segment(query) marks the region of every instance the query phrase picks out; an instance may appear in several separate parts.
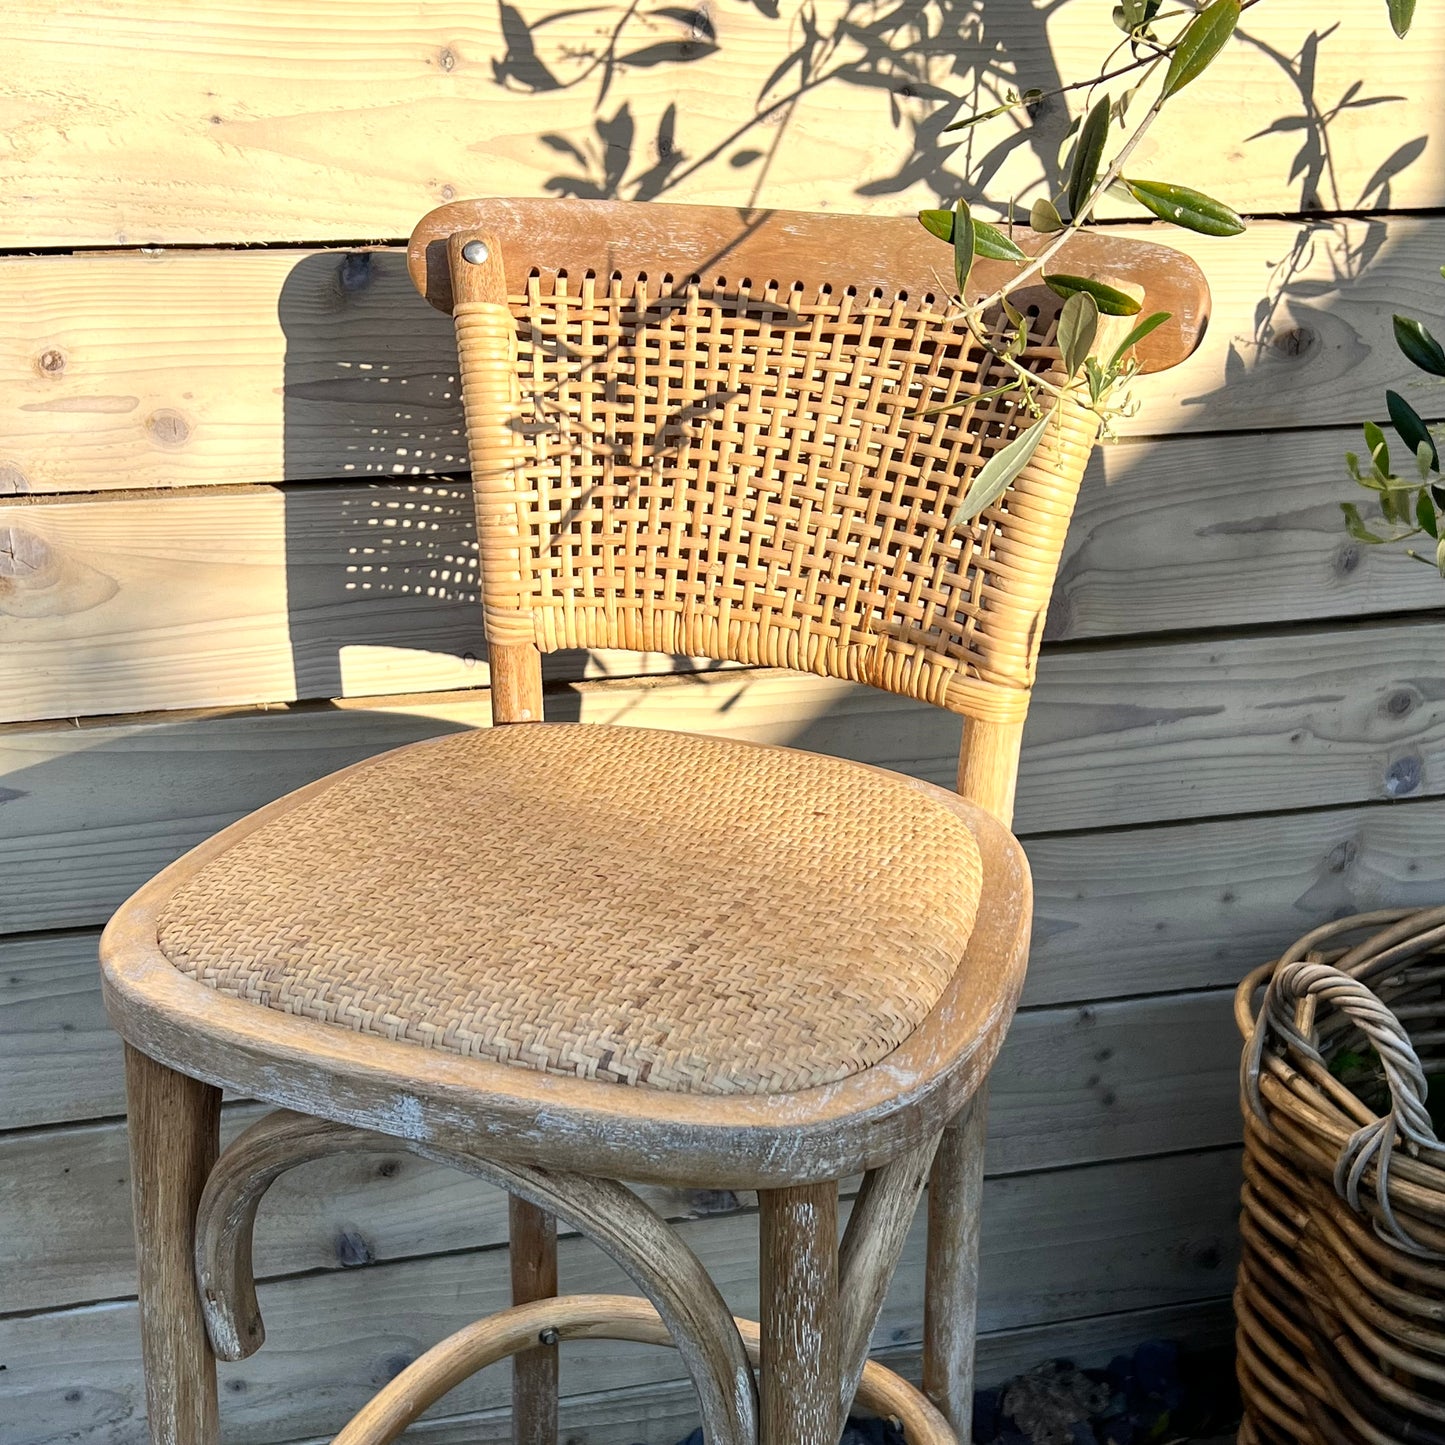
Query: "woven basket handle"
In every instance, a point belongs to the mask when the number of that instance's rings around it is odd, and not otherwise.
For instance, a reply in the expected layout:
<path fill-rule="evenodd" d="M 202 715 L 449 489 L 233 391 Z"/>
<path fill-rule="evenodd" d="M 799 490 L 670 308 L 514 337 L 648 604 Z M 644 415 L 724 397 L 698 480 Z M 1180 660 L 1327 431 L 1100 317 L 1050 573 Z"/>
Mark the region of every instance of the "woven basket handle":
<path fill-rule="evenodd" d="M 1265 1046 L 1270 1034 L 1304 1057 L 1326 1067 L 1313 1037 L 1303 1032 L 1298 1021 L 1304 1013 L 1312 1018 L 1318 1005 L 1327 1004 L 1343 1012 L 1362 1032 L 1381 1060 L 1391 1098 L 1390 1113 L 1359 1128 L 1344 1144 L 1334 1171 L 1334 1187 L 1353 1209 L 1363 1213 L 1359 1188 L 1371 1161 L 1378 1161 L 1375 1194 L 1384 1219 L 1384 1232 L 1412 1253 L 1436 1254 L 1411 1237 L 1396 1219 L 1389 1198 L 1389 1166 L 1397 1135 L 1411 1152 L 1441 1151 L 1425 1102 L 1429 1084 L 1407 1031 L 1388 1006 L 1361 980 L 1331 964 L 1308 958 L 1282 963 L 1272 974 L 1246 1055 L 1245 1072 L 1246 1091 L 1255 1114 L 1267 1124 L 1260 1092 L 1260 1073 Z"/>

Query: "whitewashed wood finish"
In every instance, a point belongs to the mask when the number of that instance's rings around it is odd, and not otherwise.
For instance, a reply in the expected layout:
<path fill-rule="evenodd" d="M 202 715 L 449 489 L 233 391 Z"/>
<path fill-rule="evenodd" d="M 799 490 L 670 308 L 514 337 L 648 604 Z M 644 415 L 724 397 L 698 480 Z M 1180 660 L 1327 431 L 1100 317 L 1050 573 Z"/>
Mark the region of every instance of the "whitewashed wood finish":
<path fill-rule="evenodd" d="M 803 39 L 800 0 L 647 13 L 624 30 L 605 97 L 596 63 L 625 7 L 579 10 L 542 2 L 481 12 L 451 3 L 373 5 L 364 27 L 336 29 L 297 0 L 268 0 L 247 9 L 216 0 L 161 14 L 139 2 L 54 8 L 26 0 L 10 18 L 11 56 L 1 113 L 19 159 L 0 197 L 7 220 L 0 244 L 56 246 L 401 236 L 431 204 L 475 192 L 541 194 L 569 175 L 617 186 L 626 197 L 667 183 L 673 197 L 735 203 L 759 188 L 764 204 L 910 210 L 956 190 L 954 177 L 984 167 L 996 201 L 1057 175 L 1062 109 L 1025 137 L 1005 120 L 950 153 L 926 124 L 948 94 L 985 106 L 1002 86 L 1045 86 L 1094 71 L 1108 45 L 1089 5 L 1062 5 L 1046 18 L 1021 7 L 955 7 L 927 14 L 930 36 L 950 25 L 951 45 L 908 52 L 903 30 L 886 60 L 856 41 L 827 44 L 844 12 L 818 13 L 820 75 L 794 69 L 766 82 Z M 1249 32 L 1264 44 L 1232 48 L 1207 88 L 1184 92 L 1138 154 L 1140 175 L 1178 176 L 1266 214 L 1310 206 L 1366 208 L 1388 199 L 1370 179 L 1404 141 L 1437 139 L 1445 127 L 1429 61 L 1443 42 L 1436 17 L 1421 13 L 1410 46 L 1398 45 L 1374 10 L 1284 0 L 1250 17 Z M 1328 109 L 1358 79 L 1364 96 L 1405 92 L 1414 103 L 1342 112 L 1329 128 L 1330 173 L 1291 174 L 1301 135 L 1287 123 L 1307 110 L 1295 82 L 1263 46 L 1288 59 L 1338 15 L 1343 23 L 1319 44 L 1311 105 Z M 1436 166 L 1414 164 L 1390 184 L 1389 205 L 1441 205 Z M 846 12 L 858 28 L 890 13 L 880 4 Z M 510 41 L 503 29 L 552 16 L 554 23 Z M 922 157 L 909 165 L 918 124 L 924 124 Z M 1202 150 L 1190 141 L 1204 128 L 1213 142 Z"/>
<path fill-rule="evenodd" d="M 1027 844 L 1036 888 L 1034 936 L 1024 1004 L 1039 1005 L 1232 985 L 1249 965 L 1279 952 L 1317 917 L 1395 905 L 1429 906 L 1445 889 L 1445 804 L 1428 799 L 1395 806 L 1382 805 L 1031 839 Z M 98 933 L 85 931 L 0 940 L 0 1129 L 52 1124 L 123 1112 L 119 1042 L 103 1016 L 96 965 Z M 1063 1031 L 1051 1095 L 1040 1106 L 1058 1101 L 1084 1157 L 1095 1145 L 1093 1132 L 1060 1093 L 1079 1031 Z M 1109 1039 L 1119 1067 L 1153 1078 L 1150 1043 L 1164 1037 L 1152 1030 L 1131 1034 L 1129 1048 Z M 998 1068 L 1035 1067 L 1026 1042 L 1033 1014 L 1020 1015 Z M 1100 1028 L 1115 1017 L 1127 1029 L 1126 1017 L 1107 1006 L 1092 1013 Z M 1036 1025 L 1047 1032 L 1074 1015 L 1050 1013 Z M 1129 1133 L 1139 1148 L 1153 1147 L 1154 1135 Z M 1022 1132 L 1035 1139 L 1043 1125 L 1031 1117 Z M 1010 1142 L 996 1133 L 994 1156 Z"/>
<path fill-rule="evenodd" d="M 146 1407 L 152 1445 L 218 1445 L 218 1412 L 215 1364 L 196 1287 L 193 1251 L 197 1205 L 217 1154 L 221 1092 L 198 1080 L 170 1071 L 128 1046 L 125 1053 L 130 1154 L 137 1262 L 138 1302 Z"/>
<path fill-rule="evenodd" d="M 489 1180 L 576 1230 L 623 1269 L 651 1303 L 694 1383 L 708 1436 L 727 1445 L 749 1445 L 757 1436 L 758 1417 L 753 1378 L 734 1322 L 700 1260 L 646 1202 L 617 1182 L 527 1166 L 498 1165 L 472 1148 L 452 1149 L 412 1143 L 407 1147 L 448 1168 Z M 230 1143 L 215 1165 L 195 1212 L 195 1272 L 202 1291 L 208 1333 L 220 1358 L 247 1359 L 265 1338 L 253 1272 L 253 1229 L 259 1204 L 276 1179 L 293 1167 L 335 1154 L 387 1155 L 395 1151 L 392 1139 L 283 1110 L 271 1112 Z M 558 1302 L 543 1297 L 527 1303 L 544 1325 Z M 535 1330 L 525 1346 L 519 1341 L 503 1353 L 524 1352 L 542 1336 Z M 529 1430 L 556 1411 L 554 1403 L 545 1417 L 520 1419 Z M 512 1253 L 520 1242 L 513 1232 Z"/>
<path fill-rule="evenodd" d="M 1229 989 L 1061 1009 L 1026 1010 L 1018 1015 L 993 1074 L 988 1167 L 996 1175 L 1231 1143 L 1239 1138 L 1236 1044 Z M 127 1294 L 133 1274 L 123 1126 L 116 1122 L 0 1136 L 0 1296 L 12 1308 L 41 1308 Z M 491 1192 L 397 1154 L 385 1168 L 347 1159 L 310 1165 L 276 1184 L 258 1230 L 258 1273 L 263 1276 L 352 1267 L 355 1263 L 506 1242 L 505 1203 Z M 647 1200 L 669 1218 L 701 1217 L 737 1206 L 729 1192 L 648 1189 Z M 258 1117 L 256 1105 L 226 1109 L 224 1125 L 227 1140 Z"/>
<path fill-rule="evenodd" d="M 838 1343 L 839 1377 L 837 1430 L 841 1432 L 854 1401 L 878 1317 L 916 1211 L 928 1183 L 929 1169 L 942 1136 L 937 1136 L 862 1178 L 838 1251 Z"/>
<path fill-rule="evenodd" d="M 400 251 L 306 252 L 281 249 L 250 253 L 216 252 L 11 258 L 0 261 L 0 313 L 11 319 L 0 340 L 0 496 L 325 479 L 388 480 L 462 472 L 466 466 L 451 328 L 413 292 Z M 1119 427 L 1126 436 L 1332 426 L 1376 417 L 1384 387 L 1413 385 L 1417 376 L 1390 341 L 1389 312 L 1401 308 L 1440 328 L 1445 315 L 1430 221 L 1400 218 L 1309 225 L 1264 221 L 1234 239 L 1200 238 L 1163 226 L 1129 227 L 1125 233 L 1172 246 L 1196 257 L 1210 282 L 1212 320 L 1199 351 L 1186 365 L 1139 382 L 1140 413 Z M 91 303 L 98 290 L 111 300 L 103 315 Z"/>
<path fill-rule="evenodd" d="M 1029 1174 L 986 1185 L 981 1329 L 993 1332 L 1088 1315 L 1179 1306 L 1223 1295 L 1230 1287 L 1238 1155 L 1226 1151 Z M 333 1430 L 406 1360 L 449 1332 L 508 1303 L 505 1259 L 499 1252 L 456 1255 L 278 1281 L 261 1288 L 269 1344 L 250 1361 L 221 1370 L 222 1417 L 228 1445 L 259 1445 Z M 134 1445 L 143 1437 L 136 1410 L 138 1377 L 134 1306 L 122 1303 L 0 1320 L 0 1360 L 7 1361 L 7 1415 L 0 1424 L 2 1445 L 34 1445 L 36 1421 L 77 1445 Z M 756 1318 L 755 1224 L 747 1215 L 680 1225 L 738 1315 Z M 569 1394 L 676 1379 L 681 1372 L 674 1356 L 588 1346 L 569 1357 L 564 1371 Z M 874 1340 L 879 1346 L 916 1344 L 922 1313 L 922 1220 L 914 1231 Z M 627 1290 L 621 1274 L 578 1241 L 562 1241 L 562 1271 L 568 1288 L 588 1292 Z M 458 1412 L 500 1406 L 508 1399 L 507 1381 L 492 1371 L 461 1390 L 449 1407 Z"/>
<path fill-rule="evenodd" d="M 1335 617 L 1346 619 L 1440 608 L 1439 580 L 1400 548 L 1364 546 L 1347 536 L 1338 507 L 1358 490 L 1343 472 L 1343 453 L 1363 448 L 1358 429 L 1324 428 L 1120 442 L 1097 451 L 1080 492 L 1046 626 L 1046 643 L 1159 632 L 1216 630 Z M 1419 406 L 1427 397 L 1410 393 Z"/>
<path fill-rule="evenodd" d="M 1071 1358 L 1084 1367 L 1104 1365 L 1113 1355 L 1133 1348 L 1141 1339 L 1180 1338 L 1199 1348 L 1222 1348 L 1232 1338 L 1233 1324 L 1227 1301 L 1218 1298 L 1186 1306 L 1113 1315 L 986 1334 L 979 1339 L 980 1382 L 989 1386 L 1049 1358 Z M 696 1426 L 696 1413 L 688 1385 L 640 1386 L 564 1399 L 560 1420 L 566 1439 L 579 1445 L 673 1445 Z M 511 1436 L 507 1411 L 483 1411 L 419 1421 L 406 1439 L 431 1445 L 503 1445 Z M 907 1347 L 881 1349 L 874 1358 L 914 1380 L 918 1378 L 918 1350 Z M 296 1445 L 331 1445 L 330 1439 L 313 1438 Z"/>
<path fill-rule="evenodd" d="M 0 715 L 19 720 L 458 688 L 485 683 L 487 672 L 476 606 L 473 522 L 468 484 L 422 480 L 277 488 L 244 486 L 170 495 L 104 495 L 0 508 Z M 1431 574 L 1396 548 L 1363 547 L 1344 534 L 1337 503 L 1351 492 L 1340 459 L 1351 439 L 1332 430 L 1119 444 L 1097 454 L 1080 497 L 1045 635 L 1055 641 L 1436 608 L 1441 592 Z M 681 661 L 628 653 L 548 656 L 549 677 L 640 675 L 687 666 Z"/>
<path fill-rule="evenodd" d="M 1401 622 L 1332 630 L 1065 651 L 1046 658 L 1028 727 L 1015 825 L 1022 834 L 1135 825 L 1172 819 L 1431 796 L 1445 780 L 1445 707 L 1424 666 L 1435 650 L 1433 623 Z M 485 693 L 380 700 L 364 706 L 100 724 L 89 728 L 25 727 L 0 732 L 0 772 L 15 793 L 0 821 L 0 933 L 98 923 L 149 875 L 217 828 L 285 791 L 384 748 L 488 720 Z M 824 679 L 734 670 L 672 679 L 579 685 L 548 698 L 549 716 L 730 734 L 861 759 L 932 781 L 951 783 L 960 723 L 939 711 Z"/>
<path fill-rule="evenodd" d="M 470 688 L 490 679 L 479 602 L 470 486 L 436 481 L 331 487 L 234 487 L 160 495 L 125 494 L 0 507 L 0 722 Z M 647 675 L 718 664 L 604 650 L 548 655 L 544 671 L 550 679 Z"/>

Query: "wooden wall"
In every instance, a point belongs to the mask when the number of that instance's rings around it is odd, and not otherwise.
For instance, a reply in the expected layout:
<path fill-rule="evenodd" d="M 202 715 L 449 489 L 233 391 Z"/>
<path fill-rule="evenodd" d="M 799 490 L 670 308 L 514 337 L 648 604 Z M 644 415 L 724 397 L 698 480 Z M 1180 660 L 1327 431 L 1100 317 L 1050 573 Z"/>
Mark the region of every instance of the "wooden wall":
<path fill-rule="evenodd" d="M 704 0 L 694 8 L 283 0 L 12 0 L 0 89 L 0 799 L 0 1445 L 134 1445 L 142 1436 L 118 1048 L 97 1001 L 96 930 L 132 887 L 219 826 L 307 779 L 404 740 L 488 723 L 487 679 L 449 331 L 407 285 L 397 244 L 428 207 L 462 194 L 602 194 L 895 212 L 955 194 L 955 175 L 982 168 L 996 197 L 1055 173 L 1060 111 L 1029 134 L 976 130 L 950 151 L 940 120 L 1006 84 L 1082 74 L 1098 52 L 1095 0 L 1045 7 L 963 0 Z M 1153 132 L 1138 172 L 1197 184 L 1261 218 L 1233 241 L 1165 235 L 1200 258 L 1215 290 L 1215 321 L 1192 363 L 1141 388 L 1142 409 L 1090 473 L 1064 568 L 1026 746 L 1018 816 L 1039 882 L 1037 941 L 1028 993 L 994 1088 L 984 1242 L 983 1378 L 1065 1352 L 1096 1360 L 1149 1335 L 1211 1341 L 1227 1335 L 1238 1131 L 1230 985 L 1256 961 L 1331 913 L 1398 901 L 1439 902 L 1445 880 L 1445 585 L 1424 566 L 1356 546 L 1340 531 L 1341 453 L 1407 371 L 1388 340 L 1391 308 L 1441 320 L 1442 90 L 1435 82 L 1445 20 L 1424 6 L 1409 47 L 1392 40 L 1380 4 L 1273 0 L 1247 15 L 1248 39 Z M 312 1167 L 279 1186 L 263 1214 L 258 1255 L 271 1343 L 222 1377 L 228 1441 L 264 1445 L 321 1438 L 423 1346 L 502 1300 L 504 1212 L 495 1193 L 404 1157 Z M 948 778 L 958 725 L 935 712 L 828 682 L 738 669 L 702 674 L 601 654 L 553 660 L 553 714 L 742 733 Z M 669 1354 L 597 1344 L 564 1362 L 569 1440 L 669 1442 L 690 1428 L 688 1397 Z M 752 1309 L 754 1226 L 745 1198 L 676 1195 L 661 1199 L 741 1309 Z M 504 1439 L 505 1370 L 460 1389 L 421 1440 Z M 875 1343 L 907 1368 L 916 1358 L 922 1266 L 915 1240 Z M 564 1244 L 564 1285 L 612 1289 L 613 1271 L 577 1240 Z"/>

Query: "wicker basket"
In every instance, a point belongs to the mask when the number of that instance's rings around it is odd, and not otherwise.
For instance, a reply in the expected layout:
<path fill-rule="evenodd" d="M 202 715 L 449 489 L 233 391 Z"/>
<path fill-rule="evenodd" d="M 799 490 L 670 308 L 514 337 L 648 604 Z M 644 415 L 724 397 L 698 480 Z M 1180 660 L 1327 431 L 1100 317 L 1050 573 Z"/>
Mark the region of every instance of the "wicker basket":
<path fill-rule="evenodd" d="M 1445 908 L 1422 912 L 1389 911 L 1360 915 L 1319 928 L 1242 982 L 1235 1002 L 1246 1042 L 1241 1079 L 1246 1128 L 1241 1257 L 1236 1295 L 1239 1377 L 1245 1408 L 1240 1445 L 1361 1442 L 1384 1445 L 1445 1445 L 1445 1155 L 1426 1107 L 1427 1074 L 1445 1071 Z"/>

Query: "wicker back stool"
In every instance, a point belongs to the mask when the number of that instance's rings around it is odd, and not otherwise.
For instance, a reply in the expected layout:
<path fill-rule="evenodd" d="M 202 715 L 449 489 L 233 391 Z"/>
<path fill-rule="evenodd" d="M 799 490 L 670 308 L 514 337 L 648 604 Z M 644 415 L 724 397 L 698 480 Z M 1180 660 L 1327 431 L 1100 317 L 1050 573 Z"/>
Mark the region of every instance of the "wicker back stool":
<path fill-rule="evenodd" d="M 1048 596 L 1093 434 L 1092 417 L 1068 405 L 1012 488 L 973 522 L 949 524 L 977 468 L 1032 421 L 1013 395 L 992 395 L 1009 371 L 951 312 L 936 272 L 949 253 L 912 221 L 552 201 L 480 201 L 448 205 L 420 223 L 409 250 L 417 287 L 455 318 L 480 540 L 494 723 L 542 722 L 541 652 L 562 648 L 632 648 L 807 670 L 930 701 L 966 717 L 957 794 L 876 769 L 788 749 L 620 726 L 500 726 L 402 748 L 320 780 L 227 829 L 148 883 L 114 918 L 102 946 L 107 1008 L 124 1037 L 149 1423 L 156 1445 L 213 1445 L 218 1430 L 214 1357 L 243 1359 L 263 1340 L 250 1263 L 255 1210 L 269 1183 L 296 1164 L 338 1151 L 407 1149 L 498 1182 L 511 1192 L 513 1308 L 451 1337 L 400 1374 L 337 1437 L 345 1445 L 379 1445 L 482 1364 L 514 1354 L 514 1436 L 521 1445 L 555 1441 L 558 1340 L 601 1336 L 675 1344 L 695 1384 L 709 1445 L 833 1445 L 851 1402 L 901 1417 L 913 1443 L 966 1438 L 970 1410 L 984 1085 L 1022 985 L 1032 898 L 1025 859 L 1008 831 L 1021 733 Z M 760 1191 L 761 1321 L 734 1321 L 696 1257 L 620 1180 Z M 1174 318 L 1139 347 L 1146 370 L 1182 360 L 1201 332 L 1208 297 L 1194 263 L 1159 247 L 1086 235 L 1071 242 L 1063 268 L 1138 287 Z M 869 1339 L 917 1201 L 930 1177 L 924 1395 L 865 1359 Z M 558 1218 L 610 1251 L 647 1297 L 556 1297 Z M 282 1106 L 218 1154 L 218 1105 L 224 1087 Z M 1059 378 L 1053 294 L 1042 289 L 1025 365 Z M 861 1171 L 866 1179 L 839 1244 L 836 1181 Z M 996 286 L 1002 267 L 980 262 L 970 286 Z"/>

